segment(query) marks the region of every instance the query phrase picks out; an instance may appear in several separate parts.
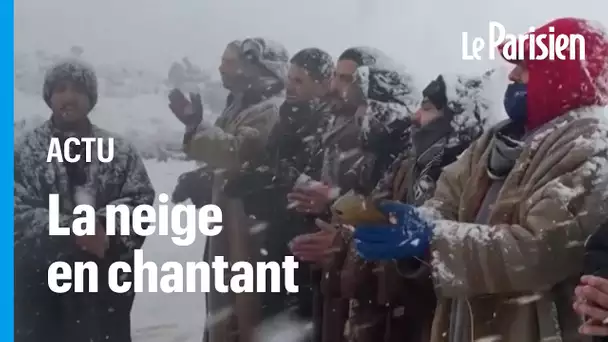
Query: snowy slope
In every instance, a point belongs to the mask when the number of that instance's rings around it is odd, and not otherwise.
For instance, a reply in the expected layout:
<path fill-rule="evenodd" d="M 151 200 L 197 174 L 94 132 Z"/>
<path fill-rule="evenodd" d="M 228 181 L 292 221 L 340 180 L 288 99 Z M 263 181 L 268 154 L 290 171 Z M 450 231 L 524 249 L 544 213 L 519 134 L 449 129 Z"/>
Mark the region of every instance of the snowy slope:
<path fill-rule="evenodd" d="M 160 293 L 137 293 L 132 314 L 132 327 L 134 342 L 201 342 L 202 328 L 205 320 L 204 293 L 188 293 L 166 294 Z M 145 259 L 160 265 L 168 261 L 184 262 L 201 260 L 205 241 L 203 236 L 199 236 L 191 246 L 185 247 L 177 247 L 170 241 L 170 237 L 153 235 L 147 238 L 143 250 Z M 183 172 L 192 169 L 193 164 L 189 162 L 177 161 L 161 162 L 153 160 L 147 160 L 145 164 L 157 192 L 171 193 L 176 182 L 176 178 Z"/>

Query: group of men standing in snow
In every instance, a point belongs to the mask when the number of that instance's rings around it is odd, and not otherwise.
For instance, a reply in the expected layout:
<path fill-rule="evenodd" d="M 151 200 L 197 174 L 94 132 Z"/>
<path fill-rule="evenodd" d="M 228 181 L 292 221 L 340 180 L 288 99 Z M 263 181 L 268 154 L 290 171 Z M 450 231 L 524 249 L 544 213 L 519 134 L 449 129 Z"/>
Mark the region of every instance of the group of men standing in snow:
<path fill-rule="evenodd" d="M 200 95 L 172 91 L 169 97 L 171 111 L 185 125 L 183 151 L 201 167 L 179 177 L 172 201 L 191 200 L 196 206 L 215 203 L 224 211 L 223 233 L 208 240 L 204 258 L 222 255 L 230 262 L 280 260 L 291 254 L 301 261 L 297 276 L 298 293 L 233 294 L 211 293 L 206 297 L 209 316 L 222 315 L 206 326 L 204 342 L 253 342 L 258 324 L 287 310 L 292 317 L 313 321 L 313 332 L 302 341 L 326 342 L 409 341 L 456 342 L 490 338 L 510 342 L 549 340 L 582 341 L 591 336 L 608 336 L 608 245 L 608 218 L 605 211 L 608 152 L 608 127 L 603 122 L 608 102 L 608 36 L 582 19 L 559 18 L 535 30 L 536 35 L 554 28 L 554 34 L 584 35 L 586 60 L 515 60 L 503 102 L 509 118 L 497 124 L 490 122 L 488 99 L 482 93 L 493 72 L 474 78 L 439 75 L 420 93 L 414 89 L 412 79 L 378 50 L 357 47 L 345 50 L 335 62 L 329 54 L 317 48 L 303 49 L 291 57 L 280 44 L 259 37 L 228 43 L 219 68 L 224 86 L 230 91 L 224 110 L 213 125 L 205 121 Z M 110 237 L 110 245 L 105 244 L 103 212 L 99 211 L 99 237 L 48 237 L 48 193 L 63 193 L 62 209 L 68 214 L 76 204 L 73 189 L 89 189 L 99 208 L 113 202 L 135 205 L 153 203 L 154 192 L 140 158 L 128 144 L 117 138 L 114 163 L 99 165 L 47 164 L 44 160 L 51 136 L 107 136 L 86 118 L 97 99 L 95 75 L 86 65 L 71 61 L 52 68 L 45 81 L 44 98 L 54 112 L 48 122 L 25 137 L 15 148 L 15 341 L 130 341 L 129 314 L 134 294 L 118 295 L 106 289 L 96 294 L 54 295 L 46 286 L 46 266 L 57 260 L 95 260 L 103 266 L 117 260 L 132 261 L 129 251 L 142 245 L 142 237 Z M 75 218 L 66 214 L 60 218 L 67 223 Z"/>

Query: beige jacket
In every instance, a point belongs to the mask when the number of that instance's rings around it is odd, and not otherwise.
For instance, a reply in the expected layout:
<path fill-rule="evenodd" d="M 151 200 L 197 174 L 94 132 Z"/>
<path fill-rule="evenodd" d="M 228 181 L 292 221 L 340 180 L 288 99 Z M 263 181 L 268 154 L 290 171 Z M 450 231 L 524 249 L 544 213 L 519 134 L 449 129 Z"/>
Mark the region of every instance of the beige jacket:
<path fill-rule="evenodd" d="M 431 342 L 450 341 L 449 331 L 451 306 L 459 299 L 466 301 L 471 340 L 486 338 L 509 342 L 556 341 L 583 341 L 576 331 L 580 321 L 571 308 L 572 290 L 582 270 L 583 246 L 585 240 L 598 226 L 603 217 L 596 202 L 604 199 L 600 192 L 606 191 L 600 182 L 606 172 L 608 146 L 607 142 L 608 130 L 599 120 L 601 112 L 592 108 L 572 112 L 554 120 L 541 129 L 524 149 L 506 180 L 490 213 L 489 225 L 469 224 L 474 221 L 490 183 L 486 168 L 488 156 L 493 137 L 493 131 L 488 132 L 470 146 L 456 162 L 446 168 L 439 180 L 434 197 L 425 203 L 429 215 L 439 215 L 432 244 L 432 263 L 439 302 L 434 321 Z"/>
<path fill-rule="evenodd" d="M 231 120 L 217 121 L 222 123 L 215 126 L 201 126 L 191 141 L 183 146 L 188 157 L 207 164 L 215 171 L 212 201 L 222 209 L 223 217 L 223 230 L 219 235 L 208 238 L 205 254 L 206 260 L 211 261 L 217 256 L 224 256 L 225 260 L 231 264 L 237 261 L 245 261 L 254 262 L 261 250 L 249 232 L 251 227 L 259 223 L 245 214 L 242 200 L 224 197 L 222 190 L 225 179 L 240 169 L 242 164 L 262 155 L 270 132 L 279 117 L 279 108 L 284 99 L 280 96 L 274 96 L 240 112 Z M 256 294 L 240 294 L 211 292 L 207 297 L 208 320 L 213 322 L 208 326 L 209 342 L 251 342 L 254 334 L 254 329 L 259 322 L 261 305 Z M 229 279 L 230 271 L 225 278 Z"/>

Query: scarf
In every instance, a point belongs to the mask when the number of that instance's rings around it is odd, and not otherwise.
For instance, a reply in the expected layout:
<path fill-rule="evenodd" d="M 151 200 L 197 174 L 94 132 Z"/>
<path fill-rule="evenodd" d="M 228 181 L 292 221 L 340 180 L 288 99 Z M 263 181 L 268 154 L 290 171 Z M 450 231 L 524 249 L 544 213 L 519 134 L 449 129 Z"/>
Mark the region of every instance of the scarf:
<path fill-rule="evenodd" d="M 498 129 L 495 134 L 488 159 L 487 171 L 490 178 L 494 180 L 502 180 L 506 178 L 514 166 L 522 151 L 524 146 L 524 142 L 523 140 L 525 132 L 523 127 L 512 122 L 509 122 Z"/>
<path fill-rule="evenodd" d="M 406 181 L 407 189 L 406 202 L 413 204 L 422 204 L 427 196 L 433 193 L 432 189 L 436 180 L 430 173 L 431 169 L 441 165 L 445 151 L 445 148 L 450 135 L 453 131 L 451 124 L 452 115 L 444 115 L 414 132 L 412 139 L 412 150 L 414 154 L 415 162 L 412 163 L 408 172 Z"/>

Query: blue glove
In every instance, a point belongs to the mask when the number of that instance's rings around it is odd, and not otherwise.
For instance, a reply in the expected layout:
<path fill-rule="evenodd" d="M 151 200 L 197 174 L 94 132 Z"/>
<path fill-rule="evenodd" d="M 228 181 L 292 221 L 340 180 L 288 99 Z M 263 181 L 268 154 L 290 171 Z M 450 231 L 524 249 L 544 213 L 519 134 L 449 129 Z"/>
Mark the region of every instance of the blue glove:
<path fill-rule="evenodd" d="M 423 257 L 429 246 L 432 235 L 432 224 L 422 219 L 413 206 L 393 201 L 387 201 L 379 204 L 379 210 L 383 212 L 386 216 L 391 218 L 391 223 L 381 224 L 366 224 L 358 225 L 353 233 L 357 252 L 364 259 L 373 261 L 382 260 L 399 259 L 415 257 Z"/>

